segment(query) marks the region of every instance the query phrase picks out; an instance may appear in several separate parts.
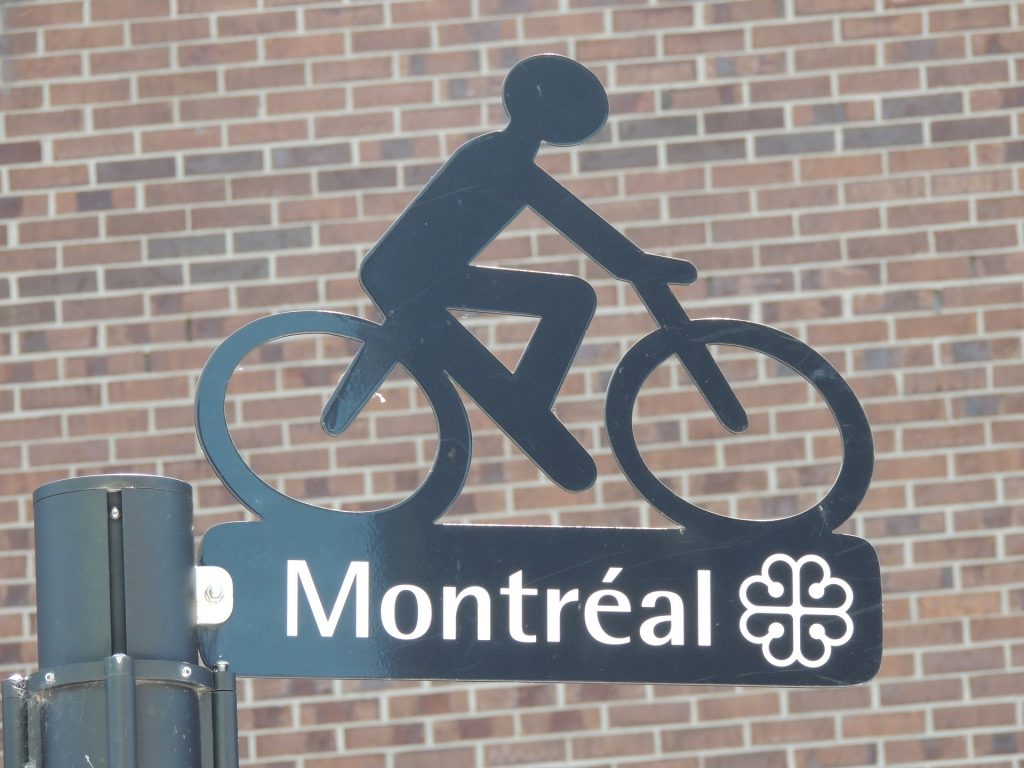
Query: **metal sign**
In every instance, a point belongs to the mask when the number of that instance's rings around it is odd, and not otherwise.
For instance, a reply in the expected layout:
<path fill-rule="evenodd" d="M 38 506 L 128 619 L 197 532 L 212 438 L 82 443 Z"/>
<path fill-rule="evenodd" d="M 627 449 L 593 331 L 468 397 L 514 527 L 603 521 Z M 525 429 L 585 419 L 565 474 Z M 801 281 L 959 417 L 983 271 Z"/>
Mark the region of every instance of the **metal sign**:
<path fill-rule="evenodd" d="M 868 542 L 832 532 L 854 512 L 867 490 L 874 458 L 867 417 L 847 384 L 827 361 L 804 343 L 774 328 L 732 319 L 689 319 L 668 286 L 697 279 L 690 262 L 644 253 L 534 163 L 540 144 L 576 145 L 598 132 L 608 116 L 608 102 L 600 82 L 582 65 L 557 55 L 528 58 L 513 68 L 503 87 L 508 127 L 468 142 L 444 165 L 364 259 L 359 278 L 386 318 L 379 324 L 334 312 L 295 311 L 262 318 L 233 333 L 213 354 L 200 379 L 196 403 L 197 430 L 207 457 L 225 484 L 263 522 L 219 524 L 204 536 L 201 554 L 203 565 L 223 568 L 223 584 L 211 586 L 211 601 L 233 584 L 231 612 L 203 630 L 202 651 L 207 663 L 228 662 L 238 675 L 273 676 L 827 685 L 861 683 L 875 675 L 881 659 L 881 597 L 878 559 Z M 611 273 L 633 286 L 659 327 L 628 350 L 609 382 L 606 404 L 607 437 L 622 470 L 644 499 L 681 527 L 667 530 L 446 525 L 435 523 L 458 497 L 468 472 L 473 437 L 456 382 L 554 482 L 569 490 L 587 489 L 597 477 L 593 459 L 551 411 L 555 398 L 594 312 L 594 291 L 578 277 L 472 266 L 473 258 L 528 206 Z M 328 334 L 360 341 L 361 348 L 323 409 L 321 423 L 328 434 L 342 434 L 395 366 L 404 366 L 425 393 L 436 415 L 440 449 L 427 479 L 408 499 L 377 513 L 349 513 L 321 508 L 281 494 L 250 469 L 232 441 L 224 411 L 229 377 L 247 354 L 265 343 L 297 334 Z M 633 406 L 649 373 L 672 356 L 682 363 L 720 422 L 735 433 L 747 428 L 747 414 L 709 351 L 711 345 L 737 346 L 772 357 L 805 378 L 831 408 L 841 437 L 844 458 L 833 488 L 813 507 L 783 520 L 761 522 L 717 516 L 677 496 L 645 465 L 632 430 Z M 539 316 L 539 325 L 512 373 L 449 314 L 453 308 Z"/>

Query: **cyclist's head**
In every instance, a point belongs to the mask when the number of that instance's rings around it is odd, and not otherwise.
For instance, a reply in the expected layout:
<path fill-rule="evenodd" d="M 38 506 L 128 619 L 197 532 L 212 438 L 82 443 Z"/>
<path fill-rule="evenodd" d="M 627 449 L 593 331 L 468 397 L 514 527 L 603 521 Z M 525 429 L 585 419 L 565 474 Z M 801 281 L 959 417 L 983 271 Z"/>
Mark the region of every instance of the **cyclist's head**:
<path fill-rule="evenodd" d="M 600 130 L 607 118 L 609 109 L 606 92 L 597 77 L 578 62 L 551 53 L 528 58 L 517 64 L 509 73 L 504 84 L 503 101 L 514 130 L 555 145 L 571 145 L 583 142 Z"/>

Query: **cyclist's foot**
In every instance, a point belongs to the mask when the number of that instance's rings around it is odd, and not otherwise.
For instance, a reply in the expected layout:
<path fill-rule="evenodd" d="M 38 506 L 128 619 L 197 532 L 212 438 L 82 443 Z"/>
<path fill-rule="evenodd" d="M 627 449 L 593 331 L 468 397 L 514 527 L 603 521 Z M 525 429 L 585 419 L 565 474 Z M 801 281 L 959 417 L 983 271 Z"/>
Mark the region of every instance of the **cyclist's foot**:
<path fill-rule="evenodd" d="M 593 485 L 597 475 L 596 465 L 586 450 L 552 412 L 546 411 L 540 414 L 531 413 L 519 419 L 520 431 L 524 438 L 520 440 L 518 435 L 509 433 L 545 474 L 558 485 L 569 491 L 583 491 Z"/>

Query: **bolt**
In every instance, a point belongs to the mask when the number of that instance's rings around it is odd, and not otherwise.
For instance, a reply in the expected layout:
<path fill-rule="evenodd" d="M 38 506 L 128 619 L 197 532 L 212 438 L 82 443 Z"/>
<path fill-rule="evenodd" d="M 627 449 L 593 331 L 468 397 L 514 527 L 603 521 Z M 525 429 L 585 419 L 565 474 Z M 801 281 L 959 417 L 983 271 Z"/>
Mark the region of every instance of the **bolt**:
<path fill-rule="evenodd" d="M 182 665 L 180 673 L 183 678 L 187 678 L 191 677 L 192 673 L 192 669 L 187 665 Z"/>
<path fill-rule="evenodd" d="M 216 584 L 211 584 L 205 589 L 204 596 L 205 600 L 209 603 L 218 603 L 224 599 L 225 595 L 223 587 Z"/>
<path fill-rule="evenodd" d="M 226 672 L 229 668 L 229 663 L 226 661 L 218 661 L 215 666 L 215 669 L 220 672 Z"/>
<path fill-rule="evenodd" d="M 117 506 L 113 506 L 110 511 L 110 515 L 111 519 L 116 520 L 120 519 L 121 514 L 120 510 Z"/>
<path fill-rule="evenodd" d="M 55 680 L 55 674 L 52 672 L 46 672 L 44 676 L 45 683 L 48 685 L 54 684 Z"/>

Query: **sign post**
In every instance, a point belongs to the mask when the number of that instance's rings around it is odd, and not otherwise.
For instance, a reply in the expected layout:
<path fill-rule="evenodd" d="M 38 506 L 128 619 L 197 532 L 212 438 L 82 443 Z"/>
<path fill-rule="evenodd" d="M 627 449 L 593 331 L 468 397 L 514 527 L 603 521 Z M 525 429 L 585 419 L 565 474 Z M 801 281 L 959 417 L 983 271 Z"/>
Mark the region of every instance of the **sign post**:
<path fill-rule="evenodd" d="M 136 475 L 110 475 L 63 480 L 40 487 L 34 495 L 36 552 L 39 671 L 25 678 L 13 677 L 3 685 L 4 767 L 21 768 L 26 765 L 125 768 L 236 768 L 238 764 L 233 673 L 224 665 L 212 671 L 199 665 L 196 629 L 191 486 L 171 478 Z"/>
<path fill-rule="evenodd" d="M 690 319 L 669 286 L 697 280 L 690 262 L 644 253 L 533 162 L 541 143 L 577 145 L 598 132 L 608 115 L 608 98 L 594 74 L 567 58 L 544 54 L 516 64 L 504 84 L 509 126 L 460 147 L 365 258 L 359 277 L 382 312 L 382 323 L 332 312 L 295 311 L 258 319 L 227 337 L 205 366 L 196 394 L 196 431 L 212 466 L 235 497 L 261 520 L 217 525 L 204 535 L 199 569 L 192 564 L 191 488 L 173 479 L 125 475 L 67 480 L 41 487 L 35 494 L 40 672 L 3 685 L 5 765 L 82 765 L 115 768 L 234 768 L 238 763 L 233 676 L 689 683 L 740 685 L 846 685 L 867 682 L 879 669 L 882 649 L 882 602 L 879 560 L 868 541 L 836 532 L 864 499 L 873 469 L 873 442 L 864 409 L 838 371 L 820 353 L 778 329 L 734 319 Z M 605 412 L 608 446 L 636 493 L 677 526 L 658 530 L 445 525 L 437 522 L 458 496 L 469 473 L 473 437 L 458 383 L 555 484 L 579 492 L 596 481 L 596 463 L 551 409 L 594 310 L 594 291 L 577 277 L 471 266 L 481 249 L 527 206 L 637 293 L 658 327 L 628 350 L 609 379 Z M 424 392 L 437 418 L 438 448 L 428 479 L 405 500 L 371 514 L 326 509 L 288 497 L 254 473 L 232 440 L 225 406 L 229 380 L 246 355 L 267 342 L 299 334 L 339 335 L 363 345 L 319 414 L 325 432 L 341 435 L 392 370 L 402 365 Z M 766 356 L 806 380 L 832 412 L 843 457 L 834 485 L 818 502 L 781 520 L 760 522 L 719 516 L 690 502 L 660 480 L 643 459 L 633 427 L 634 405 L 651 372 L 671 358 L 682 364 L 718 421 L 733 433 L 746 430 L 749 415 L 709 348 L 729 345 Z M 472 309 L 538 316 L 538 326 L 514 373 L 454 323 L 450 309 Z M 196 664 L 198 649 L 213 671 Z"/>

